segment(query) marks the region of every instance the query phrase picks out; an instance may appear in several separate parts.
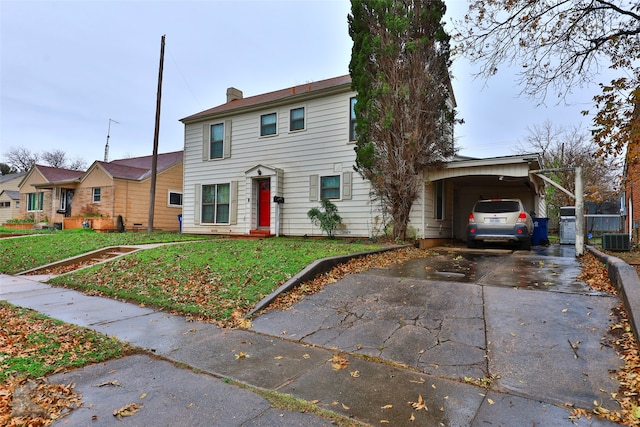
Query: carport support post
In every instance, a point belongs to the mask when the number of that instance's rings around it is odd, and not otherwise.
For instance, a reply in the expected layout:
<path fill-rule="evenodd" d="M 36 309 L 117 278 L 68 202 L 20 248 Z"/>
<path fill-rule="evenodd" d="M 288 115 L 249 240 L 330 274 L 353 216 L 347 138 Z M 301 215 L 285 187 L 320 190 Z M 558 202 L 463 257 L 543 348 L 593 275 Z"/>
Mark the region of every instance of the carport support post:
<path fill-rule="evenodd" d="M 576 216 L 575 227 L 575 245 L 576 257 L 584 256 L 585 244 L 584 207 L 583 188 L 582 167 L 578 166 L 575 169 L 575 211 Z"/>

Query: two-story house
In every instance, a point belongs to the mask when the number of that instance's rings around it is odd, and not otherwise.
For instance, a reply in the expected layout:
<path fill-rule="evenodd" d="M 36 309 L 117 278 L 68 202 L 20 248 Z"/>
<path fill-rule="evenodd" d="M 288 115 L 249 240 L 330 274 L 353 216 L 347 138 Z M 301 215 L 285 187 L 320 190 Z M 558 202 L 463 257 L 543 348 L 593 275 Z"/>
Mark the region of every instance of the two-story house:
<path fill-rule="evenodd" d="M 240 90 L 231 87 L 227 91 L 227 103 L 180 119 L 185 126 L 183 231 L 187 233 L 248 235 L 253 234 L 300 236 L 320 236 L 323 232 L 308 219 L 307 212 L 326 197 L 335 203 L 344 224 L 335 234 L 356 237 L 374 237 L 383 234 L 385 223 L 379 204 L 374 199 L 370 184 L 355 171 L 355 93 L 351 90 L 351 76 L 347 75 L 244 98 Z M 544 182 L 528 172 L 540 168 L 539 156 L 529 155 L 485 159 L 455 158 L 441 170 L 425 171 L 423 192 L 412 208 L 409 226 L 411 237 L 438 239 L 464 239 L 469 209 L 481 195 L 520 196 L 528 209 L 543 213 Z"/>

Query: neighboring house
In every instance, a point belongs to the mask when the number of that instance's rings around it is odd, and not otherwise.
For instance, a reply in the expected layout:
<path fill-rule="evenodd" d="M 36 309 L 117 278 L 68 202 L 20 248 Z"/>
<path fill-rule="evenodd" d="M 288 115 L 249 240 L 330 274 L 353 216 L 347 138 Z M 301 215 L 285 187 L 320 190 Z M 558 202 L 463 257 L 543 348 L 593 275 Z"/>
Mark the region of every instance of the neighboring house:
<path fill-rule="evenodd" d="M 146 230 L 148 226 L 151 180 L 152 156 L 146 156 L 105 162 L 95 161 L 86 172 L 69 170 L 37 165 L 26 175 L 20 185 L 21 201 L 21 217 L 33 216 L 36 222 L 43 221 L 55 224 L 59 223 L 66 228 L 77 228 L 85 221 L 96 229 L 109 230 L 117 229 L 118 217 L 122 217 L 124 228 L 130 230 Z M 169 231 L 179 231 L 178 215 L 181 214 L 182 204 L 183 152 L 158 154 L 153 228 Z M 102 217 L 101 223 L 98 227 L 98 217 Z"/>
<path fill-rule="evenodd" d="M 116 160 L 109 162 L 95 161 L 80 180 L 74 196 L 74 209 L 82 215 L 98 214 L 112 219 L 112 225 L 116 228 L 118 215 L 122 217 L 126 230 L 146 230 L 148 226 L 150 200 L 152 156 Z M 178 217 L 182 210 L 183 151 L 158 154 L 153 228 L 168 231 L 176 231 L 180 229 Z"/>
<path fill-rule="evenodd" d="M 355 159 L 355 94 L 351 89 L 351 81 L 348 75 L 245 98 L 239 89 L 228 88 L 226 103 L 181 119 L 185 127 L 183 231 L 188 233 L 249 235 L 258 234 L 301 236 L 322 235 L 322 230 L 308 219 L 307 212 L 326 197 L 335 203 L 343 220 L 342 227 L 336 231 L 337 235 L 359 237 L 376 237 L 384 232 L 385 223 L 378 203 L 373 199 L 370 184 L 354 171 Z M 538 211 L 540 216 L 547 212 L 544 202 L 544 181 L 528 173 L 542 167 L 538 155 L 525 155 L 480 160 L 457 158 L 439 171 L 425 172 L 422 196 L 414 203 L 409 224 L 412 237 L 435 239 L 465 238 L 468 214 L 478 197 L 499 195 L 522 198 L 527 209 Z"/>
<path fill-rule="evenodd" d="M 27 172 L 22 172 L 18 173 L 10 174 L 0 176 L 0 225 L 10 219 L 19 218 L 20 212 L 19 183 Z"/>
<path fill-rule="evenodd" d="M 36 223 L 41 222 L 61 223 L 66 211 L 70 212 L 72 196 L 77 185 L 84 172 L 40 165 L 35 165 L 24 177 L 19 185 L 20 193 L 20 218 L 32 217 Z"/>

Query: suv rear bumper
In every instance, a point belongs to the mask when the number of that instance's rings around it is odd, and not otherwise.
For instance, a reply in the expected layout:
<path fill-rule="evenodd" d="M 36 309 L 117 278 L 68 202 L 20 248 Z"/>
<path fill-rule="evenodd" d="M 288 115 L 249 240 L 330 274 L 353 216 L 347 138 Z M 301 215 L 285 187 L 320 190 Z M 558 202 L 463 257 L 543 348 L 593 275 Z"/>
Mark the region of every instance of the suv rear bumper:
<path fill-rule="evenodd" d="M 532 237 L 532 235 L 524 224 L 520 224 L 513 228 L 505 229 L 480 229 L 475 225 L 469 225 L 467 229 L 467 239 L 470 240 L 492 242 L 508 242 L 512 241 L 525 242 L 529 241 Z"/>

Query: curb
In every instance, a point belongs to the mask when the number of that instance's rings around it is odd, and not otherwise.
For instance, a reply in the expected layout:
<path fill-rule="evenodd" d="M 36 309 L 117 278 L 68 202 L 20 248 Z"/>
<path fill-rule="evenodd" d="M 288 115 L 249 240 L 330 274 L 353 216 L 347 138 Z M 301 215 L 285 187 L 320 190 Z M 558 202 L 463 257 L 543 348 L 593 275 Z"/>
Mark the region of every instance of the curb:
<path fill-rule="evenodd" d="M 616 287 L 625 306 L 636 342 L 640 342 L 640 336 L 639 332 L 640 322 L 640 279 L 635 269 L 619 258 L 603 253 L 591 246 L 587 245 L 587 249 L 593 253 L 596 257 L 606 264 L 609 278 Z"/>
<path fill-rule="evenodd" d="M 373 251 L 362 252 L 346 255 L 342 255 L 320 259 L 313 262 L 306 267 L 270 294 L 266 296 L 255 305 L 244 317 L 249 318 L 257 312 L 263 309 L 273 302 L 279 294 L 283 293 L 301 284 L 329 271 L 336 266 L 352 259 L 362 257 L 368 255 L 386 252 L 412 246 L 413 245 L 400 245 Z"/>

